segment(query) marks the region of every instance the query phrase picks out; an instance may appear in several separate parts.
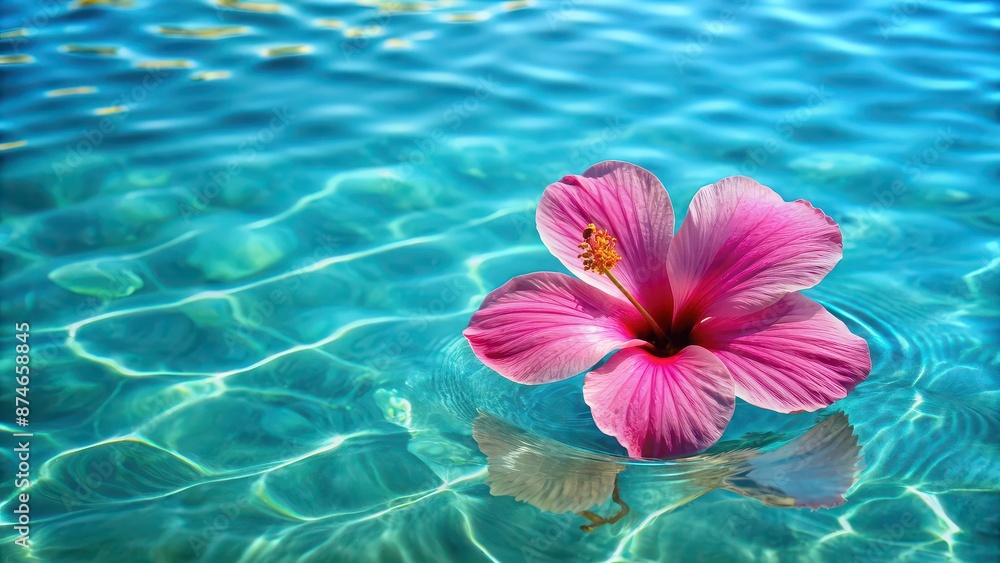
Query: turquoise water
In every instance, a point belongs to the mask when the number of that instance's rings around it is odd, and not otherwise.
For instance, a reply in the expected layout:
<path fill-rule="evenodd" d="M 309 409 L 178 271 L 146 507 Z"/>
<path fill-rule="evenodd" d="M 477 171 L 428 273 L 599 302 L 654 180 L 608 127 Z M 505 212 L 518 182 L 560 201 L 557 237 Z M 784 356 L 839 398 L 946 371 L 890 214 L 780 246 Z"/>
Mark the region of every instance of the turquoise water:
<path fill-rule="evenodd" d="M 14 561 L 254 561 L 853 560 L 994 560 L 1000 553 L 1000 472 L 998 403 L 1000 260 L 998 7 L 992 2 L 705 2 L 686 6 L 653 2 L 315 2 L 245 3 L 4 1 L 0 61 L 3 97 L 0 131 L 3 367 L 15 367 L 15 323 L 30 323 L 30 424 L 15 426 L 13 379 L 0 386 L 4 432 L 31 431 L 31 490 L 15 490 L 14 437 L 0 450 L 3 554 Z M 789 199 L 807 198 L 842 225 L 845 259 L 810 294 L 871 344 L 874 372 L 849 397 L 818 413 L 778 415 L 740 403 L 722 442 L 699 458 L 671 463 L 625 463 L 623 450 L 596 429 L 581 396 L 582 377 L 540 387 L 520 387 L 481 367 L 459 335 L 484 295 L 516 274 L 562 268 L 542 247 L 534 227 L 534 207 L 547 183 L 607 158 L 633 161 L 661 177 L 681 218 L 696 188 L 732 174 L 748 174 Z M 582 531 L 567 489 L 520 502 L 503 493 L 503 480 L 554 481 L 593 478 L 604 517 L 618 512 L 608 490 L 616 480 L 630 511 L 617 522 Z M 30 492 L 30 550 L 14 546 L 15 494 Z M 850 487 L 843 506 L 817 510 L 792 508 L 836 497 Z"/>

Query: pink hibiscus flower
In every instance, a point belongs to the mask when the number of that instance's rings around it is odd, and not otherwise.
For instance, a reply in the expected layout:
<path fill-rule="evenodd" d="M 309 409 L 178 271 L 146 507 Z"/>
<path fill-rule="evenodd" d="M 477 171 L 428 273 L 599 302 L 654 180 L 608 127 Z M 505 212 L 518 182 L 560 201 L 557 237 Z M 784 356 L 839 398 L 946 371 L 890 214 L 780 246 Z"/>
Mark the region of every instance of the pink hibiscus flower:
<path fill-rule="evenodd" d="M 675 238 L 672 204 L 661 182 L 648 171 L 629 163 L 608 161 L 546 187 L 535 220 L 543 243 L 578 279 L 559 273 L 541 272 L 516 277 L 487 296 L 464 333 L 478 359 L 513 382 L 535 385 L 566 379 L 588 370 L 582 391 L 599 430 L 617 439 L 632 457 L 660 457 L 690 454 L 717 442 L 731 418 L 737 397 L 763 408 L 785 413 L 820 409 L 843 397 L 871 372 L 869 346 L 822 306 L 798 293 L 818 283 L 842 257 L 842 239 L 838 224 L 805 201 L 785 202 L 776 192 L 746 177 L 729 177 L 698 191 Z M 618 351 L 600 368 L 591 369 L 612 351 Z"/>

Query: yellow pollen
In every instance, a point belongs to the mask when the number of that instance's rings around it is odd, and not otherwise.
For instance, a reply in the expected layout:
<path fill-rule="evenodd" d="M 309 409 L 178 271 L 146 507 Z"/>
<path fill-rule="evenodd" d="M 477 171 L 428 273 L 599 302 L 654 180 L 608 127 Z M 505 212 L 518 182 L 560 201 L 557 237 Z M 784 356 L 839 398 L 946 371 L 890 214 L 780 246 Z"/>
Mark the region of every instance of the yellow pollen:
<path fill-rule="evenodd" d="M 607 230 L 599 229 L 591 222 L 583 231 L 583 242 L 578 245 L 580 249 L 585 251 L 577 257 L 582 258 L 585 271 L 592 271 L 599 274 L 606 274 L 623 258 L 615 250 L 617 242 L 616 238 L 609 235 Z"/>

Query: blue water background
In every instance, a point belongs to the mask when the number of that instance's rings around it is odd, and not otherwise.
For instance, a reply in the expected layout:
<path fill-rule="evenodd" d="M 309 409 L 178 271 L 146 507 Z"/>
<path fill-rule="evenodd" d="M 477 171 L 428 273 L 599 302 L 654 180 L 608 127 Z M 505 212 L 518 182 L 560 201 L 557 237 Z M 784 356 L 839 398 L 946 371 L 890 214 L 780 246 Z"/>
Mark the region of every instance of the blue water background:
<path fill-rule="evenodd" d="M 0 144 L 3 371 L 14 371 L 13 323 L 31 323 L 32 549 L 12 547 L 14 445 L 0 449 L 3 551 L 16 561 L 559 560 L 883 560 L 996 560 L 1000 538 L 998 367 L 1000 263 L 999 5 L 985 2 L 613 1 L 214 4 L 209 1 L 70 3 L 52 0 L 2 3 Z M 582 534 L 579 516 L 550 514 L 490 492 L 469 421 L 483 408 L 551 438 L 585 448 L 623 453 L 593 427 L 576 378 L 554 386 L 520 388 L 471 363 L 459 335 L 484 295 L 516 274 L 562 268 L 539 243 L 533 210 L 546 184 L 605 159 L 631 160 L 655 173 L 667 187 L 680 220 L 696 189 L 730 174 L 748 174 L 789 199 L 808 199 L 842 225 L 845 259 L 809 296 L 823 303 L 871 345 L 874 368 L 869 380 L 825 412 L 846 412 L 863 447 L 865 467 L 845 506 L 818 511 L 775 508 L 720 490 L 659 514 L 671 485 L 652 482 L 626 491 L 638 508 L 616 525 Z M 824 414 L 775 415 L 740 402 L 726 439 L 756 434 L 795 435 Z M 6 375 L 0 393 L 4 432 L 13 432 L 14 383 Z"/>

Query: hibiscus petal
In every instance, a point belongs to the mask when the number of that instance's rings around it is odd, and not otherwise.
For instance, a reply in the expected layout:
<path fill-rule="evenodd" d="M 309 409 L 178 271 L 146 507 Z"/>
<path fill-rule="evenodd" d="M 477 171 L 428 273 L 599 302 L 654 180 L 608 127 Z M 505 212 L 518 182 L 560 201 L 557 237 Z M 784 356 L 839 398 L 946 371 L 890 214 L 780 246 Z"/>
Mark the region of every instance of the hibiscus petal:
<path fill-rule="evenodd" d="M 676 309 L 674 317 L 678 325 L 689 325 L 705 317 L 737 316 L 758 310 L 772 304 L 788 293 L 812 287 L 830 271 L 842 256 L 842 241 L 840 229 L 834 221 L 805 201 L 785 202 L 772 190 L 746 177 L 730 177 L 700 189 L 692 201 L 688 213 L 671 246 L 668 262 L 668 271 Z"/>
<path fill-rule="evenodd" d="M 797 293 L 788 295 L 770 307 L 743 317 L 724 319 L 710 319 L 696 326 L 692 333 L 692 341 L 712 351 L 727 366 L 735 381 L 737 396 L 756 406 L 780 412 L 813 411 L 825 407 L 847 395 L 871 371 L 871 361 L 867 342 L 851 333 L 845 325 L 819 304 Z"/>
<path fill-rule="evenodd" d="M 615 437 L 627 450 L 630 457 L 664 457 L 690 454 L 710 446 L 720 438 L 732 415 L 735 401 L 733 381 L 725 367 L 711 352 L 696 346 L 688 346 L 674 356 L 658 357 L 641 348 L 631 348 L 617 353 L 603 366 L 587 374 L 584 386 L 584 396 L 599 430 Z"/>
<path fill-rule="evenodd" d="M 606 276 L 584 271 L 578 246 L 582 240 L 582 233 L 590 222 L 617 238 L 617 251 L 624 259 L 612 270 L 617 279 L 652 313 L 669 312 L 671 295 L 667 283 L 665 265 L 674 223 L 672 207 L 668 195 L 660 181 L 651 173 L 635 165 L 617 161 L 608 161 L 592 166 L 581 176 L 567 176 L 547 187 L 538 206 L 536 221 L 540 237 L 548 249 L 569 270 L 588 283 L 614 295 L 620 294 Z"/>
<path fill-rule="evenodd" d="M 644 321 L 630 304 L 621 299 L 614 298 L 566 274 L 542 272 L 516 277 L 488 295 L 464 332 L 476 356 L 487 366 L 509 379 L 524 384 L 542 384 L 567 378 L 586 371 L 615 349 L 644 344 L 633 336 Z"/>

